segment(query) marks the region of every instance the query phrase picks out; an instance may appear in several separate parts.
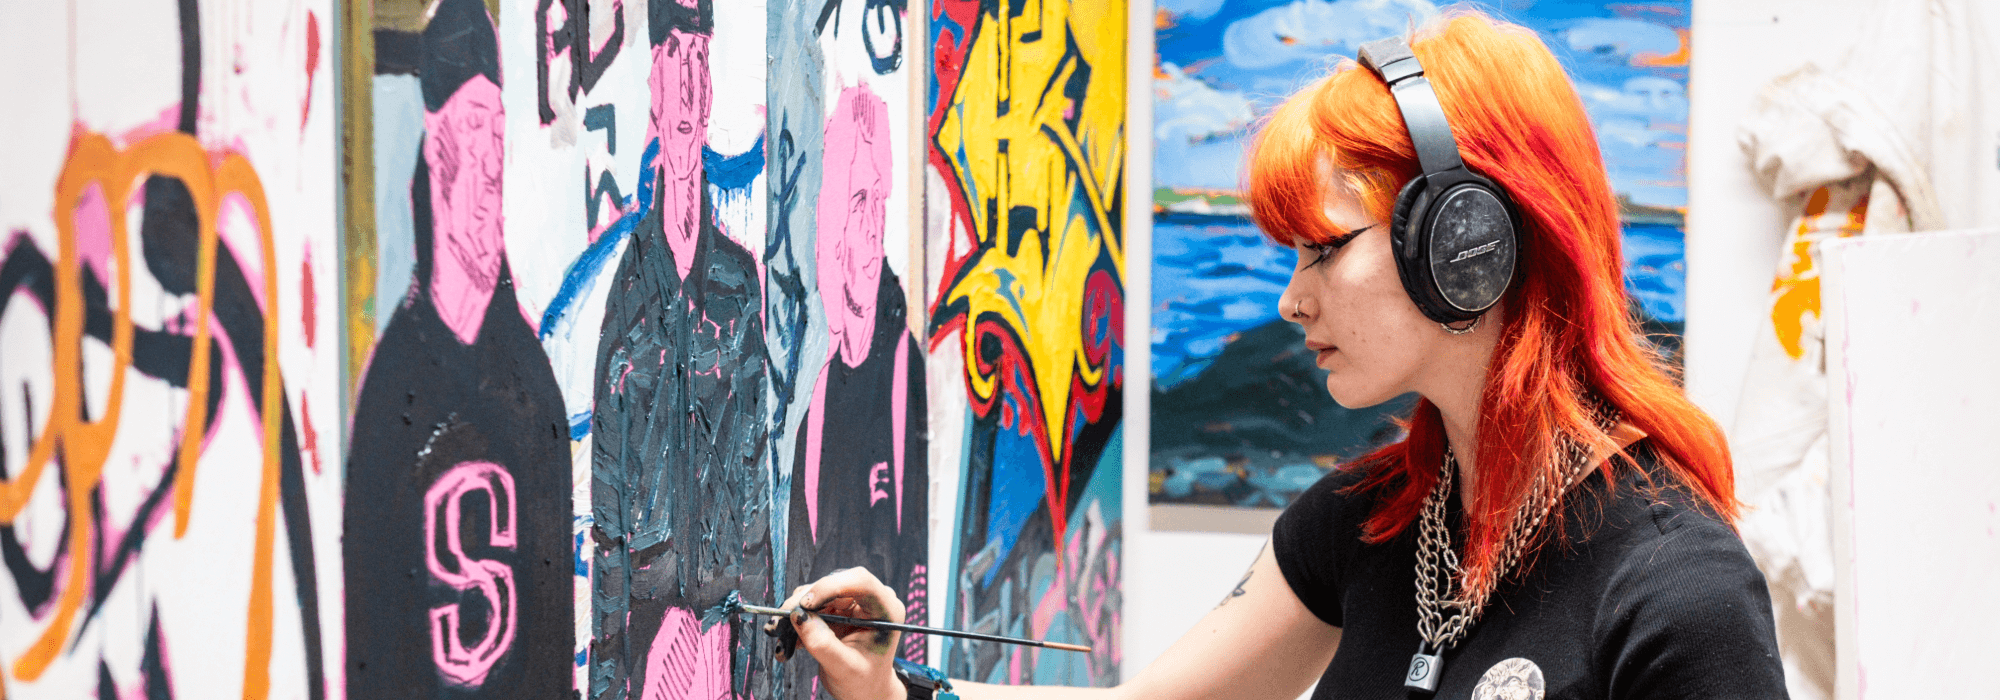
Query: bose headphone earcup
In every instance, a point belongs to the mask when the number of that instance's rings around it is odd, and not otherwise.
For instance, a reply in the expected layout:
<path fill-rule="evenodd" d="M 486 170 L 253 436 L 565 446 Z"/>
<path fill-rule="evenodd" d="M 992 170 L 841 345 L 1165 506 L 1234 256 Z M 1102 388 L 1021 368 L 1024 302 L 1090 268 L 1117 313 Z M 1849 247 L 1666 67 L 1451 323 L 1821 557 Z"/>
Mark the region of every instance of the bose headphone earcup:
<path fill-rule="evenodd" d="M 1477 318 L 1498 301 L 1513 280 L 1518 244 L 1518 216 L 1508 196 L 1489 180 L 1462 170 L 1443 174 L 1419 176 L 1406 185 L 1400 193 L 1392 217 L 1392 254 L 1406 294 L 1425 316 L 1440 323 L 1457 323 Z"/>

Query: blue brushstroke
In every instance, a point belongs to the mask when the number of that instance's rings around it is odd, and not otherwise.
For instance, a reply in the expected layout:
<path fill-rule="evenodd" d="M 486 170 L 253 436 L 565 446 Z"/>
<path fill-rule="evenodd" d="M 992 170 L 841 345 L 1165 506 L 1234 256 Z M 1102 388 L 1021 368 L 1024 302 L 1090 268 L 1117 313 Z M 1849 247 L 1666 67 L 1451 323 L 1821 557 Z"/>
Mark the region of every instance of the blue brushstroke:
<path fill-rule="evenodd" d="M 569 266 L 559 289 L 546 309 L 539 327 L 539 340 L 548 341 L 560 321 L 572 312 L 619 244 L 650 211 L 657 174 L 653 166 L 660 150 L 659 140 L 649 142 L 642 157 L 640 181 L 635 200 L 627 200 L 628 205 L 636 201 L 636 205 L 617 220 Z M 573 440 L 582 438 L 573 422 L 571 432 Z M 588 433 L 588 425 L 586 419 L 583 435 Z"/>
<path fill-rule="evenodd" d="M 745 153 L 734 155 L 724 155 L 711 150 L 705 144 L 702 150 L 704 170 L 708 184 L 726 190 L 747 188 L 765 168 L 764 149 L 765 137 L 761 133 L 754 145 Z"/>
<path fill-rule="evenodd" d="M 572 441 L 580 440 L 589 434 L 593 411 L 585 410 L 569 416 L 570 428 L 570 437 Z"/>
<path fill-rule="evenodd" d="M 1031 515 L 1046 502 L 1046 480 L 1040 450 L 1036 440 L 1031 434 L 1024 435 L 1018 427 L 1000 426 L 995 439 L 986 530 L 990 542 L 997 539 L 998 545 L 993 566 L 986 571 L 981 587 L 990 586 L 1002 567 L 997 564 L 1004 561 L 1017 543 L 1022 529 Z M 1011 409 L 1017 423 L 1026 420 L 1024 407 L 1016 405 Z M 1013 394 L 1003 394 L 1002 400 L 1012 405 L 1015 401 Z"/>
<path fill-rule="evenodd" d="M 1628 292 L 1652 320 L 1669 323 L 1685 322 L 1686 276 L 1684 232 L 1681 227 L 1661 224 L 1628 223 L 1624 226 L 1622 252 L 1625 259 L 1625 283 Z"/>

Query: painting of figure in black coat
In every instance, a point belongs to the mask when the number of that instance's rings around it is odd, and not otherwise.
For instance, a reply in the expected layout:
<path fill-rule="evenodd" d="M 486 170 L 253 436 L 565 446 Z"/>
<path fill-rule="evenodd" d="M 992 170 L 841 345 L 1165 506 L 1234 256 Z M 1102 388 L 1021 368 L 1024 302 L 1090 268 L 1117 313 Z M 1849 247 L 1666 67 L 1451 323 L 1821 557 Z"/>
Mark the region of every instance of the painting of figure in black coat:
<path fill-rule="evenodd" d="M 607 298 L 596 364 L 592 425 L 593 612 L 588 696 L 595 699 L 769 697 L 769 650 L 744 620 L 701 617 L 734 590 L 750 601 L 773 600 L 769 469 L 765 456 L 767 422 L 761 284 L 754 256 L 720 229 L 702 160 L 713 91 L 707 57 L 714 24 L 709 3 L 657 0 L 650 5 L 652 53 L 649 140 L 659 147 L 656 201 L 632 232 Z"/>
<path fill-rule="evenodd" d="M 423 145 L 411 183 L 417 259 L 413 282 L 373 351 L 355 403 L 344 512 L 346 683 L 349 698 L 566 698 L 572 689 L 573 606 L 570 465 L 563 402 L 545 355 L 523 315 L 506 257 L 501 216 L 502 121 L 497 46 L 492 20 L 479 0 L 443 0 L 422 34 L 419 68 L 425 105 Z"/>

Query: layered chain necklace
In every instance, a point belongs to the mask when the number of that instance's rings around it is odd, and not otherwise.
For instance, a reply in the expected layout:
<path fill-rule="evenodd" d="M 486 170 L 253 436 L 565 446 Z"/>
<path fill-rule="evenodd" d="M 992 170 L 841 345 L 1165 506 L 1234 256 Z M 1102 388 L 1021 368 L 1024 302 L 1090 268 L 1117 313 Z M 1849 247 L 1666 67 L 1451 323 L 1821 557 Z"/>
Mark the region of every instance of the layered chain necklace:
<path fill-rule="evenodd" d="M 1463 638 L 1478 620 L 1497 583 L 1514 569 L 1559 499 L 1587 472 L 1589 446 L 1577 440 L 1566 440 L 1568 456 L 1556 469 L 1539 471 L 1528 496 L 1514 511 L 1510 530 L 1502 542 L 1495 575 L 1465 599 L 1448 597 L 1460 572 L 1459 558 L 1452 548 L 1444 515 L 1457 467 L 1454 451 L 1447 444 L 1439 480 L 1424 502 L 1419 519 L 1418 551 L 1415 564 L 1420 645 L 1407 670 L 1405 688 L 1430 693 L 1435 692 L 1441 675 L 1443 653 Z M 1615 416 L 1599 414 L 1597 422 L 1603 429 L 1616 424 Z"/>

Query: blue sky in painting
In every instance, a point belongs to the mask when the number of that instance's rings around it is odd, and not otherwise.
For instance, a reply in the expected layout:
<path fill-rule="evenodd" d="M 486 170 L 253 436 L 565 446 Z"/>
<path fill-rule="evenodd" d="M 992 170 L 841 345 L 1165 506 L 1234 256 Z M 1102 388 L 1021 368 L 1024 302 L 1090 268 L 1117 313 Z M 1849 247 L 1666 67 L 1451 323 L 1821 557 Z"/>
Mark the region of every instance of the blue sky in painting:
<path fill-rule="evenodd" d="M 1157 33 L 1160 75 L 1155 80 L 1155 186 L 1237 189 L 1243 145 L 1256 120 L 1287 95 L 1329 71 L 1341 59 L 1351 57 L 1360 43 L 1406 30 L 1437 12 L 1437 6 L 1425 0 L 1158 0 L 1163 21 L 1172 24 Z M 1632 4 L 1554 0 L 1514 0 L 1482 6 L 1487 12 L 1536 30 L 1570 73 L 1590 113 L 1616 190 L 1642 204 L 1674 208 L 1685 206 L 1686 61 L 1660 60 L 1679 53 L 1688 23 L 1688 1 Z"/>

